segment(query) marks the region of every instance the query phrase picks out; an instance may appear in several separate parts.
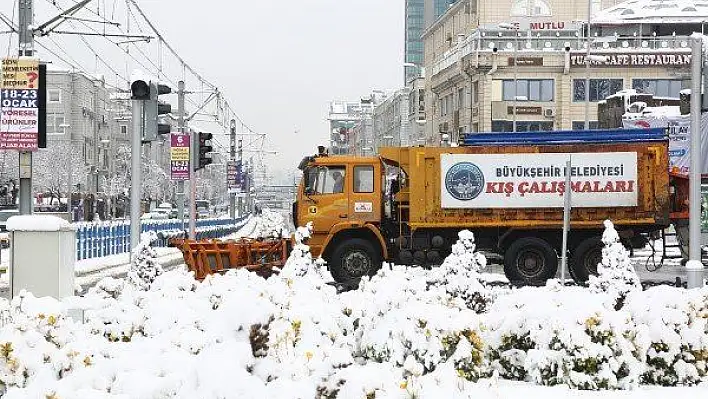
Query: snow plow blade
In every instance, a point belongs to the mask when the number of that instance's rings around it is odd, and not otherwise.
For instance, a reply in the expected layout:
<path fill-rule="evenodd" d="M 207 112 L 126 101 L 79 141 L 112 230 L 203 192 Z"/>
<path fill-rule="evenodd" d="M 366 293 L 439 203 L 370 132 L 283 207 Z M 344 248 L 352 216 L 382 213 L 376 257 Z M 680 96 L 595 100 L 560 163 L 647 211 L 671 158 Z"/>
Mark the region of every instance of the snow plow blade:
<path fill-rule="evenodd" d="M 190 271 L 194 272 L 196 279 L 201 280 L 214 273 L 223 273 L 229 270 L 244 268 L 266 278 L 279 271 L 285 263 L 292 247 L 291 241 L 287 239 L 267 239 L 263 240 L 249 239 L 244 239 L 224 241 L 216 240 L 192 240 L 176 239 L 171 241 L 172 246 L 177 247 L 182 251 L 185 262 Z"/>

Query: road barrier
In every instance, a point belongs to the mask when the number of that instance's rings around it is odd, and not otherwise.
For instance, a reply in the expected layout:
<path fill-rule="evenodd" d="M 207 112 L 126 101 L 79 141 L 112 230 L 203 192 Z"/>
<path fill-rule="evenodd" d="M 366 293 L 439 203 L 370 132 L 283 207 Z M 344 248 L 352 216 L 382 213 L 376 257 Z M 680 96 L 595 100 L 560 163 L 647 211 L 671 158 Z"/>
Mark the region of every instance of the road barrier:
<path fill-rule="evenodd" d="M 130 252 L 130 221 L 106 221 L 105 222 L 75 223 L 76 231 L 76 259 L 81 260 Z M 227 218 L 205 219 L 197 219 L 196 224 L 196 239 L 213 238 L 218 238 L 237 232 L 246 222 L 249 217 L 245 216 L 235 219 Z M 158 239 L 153 245 L 163 247 L 167 246 L 170 239 L 175 238 L 183 238 L 185 234 L 181 220 L 174 219 L 166 220 L 146 220 L 141 222 L 141 233 L 154 232 L 158 234 Z"/>

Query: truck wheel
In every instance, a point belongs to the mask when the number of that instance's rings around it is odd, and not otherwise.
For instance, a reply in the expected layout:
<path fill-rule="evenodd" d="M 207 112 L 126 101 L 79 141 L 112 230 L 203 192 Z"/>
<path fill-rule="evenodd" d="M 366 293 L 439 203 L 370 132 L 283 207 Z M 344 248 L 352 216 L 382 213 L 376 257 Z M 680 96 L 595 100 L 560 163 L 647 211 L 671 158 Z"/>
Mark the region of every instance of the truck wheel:
<path fill-rule="evenodd" d="M 330 270 L 335 280 L 340 283 L 352 283 L 357 282 L 362 277 L 366 275 L 373 275 L 380 267 L 380 257 L 378 253 L 370 242 L 363 239 L 355 238 L 344 241 L 333 253 L 330 264 Z"/>
<path fill-rule="evenodd" d="M 584 282 L 588 281 L 590 275 L 597 275 L 597 266 L 602 260 L 602 250 L 604 246 L 600 237 L 591 237 L 583 241 L 576 247 L 571 256 L 570 272 L 573 278 L 577 282 Z"/>
<path fill-rule="evenodd" d="M 534 237 L 525 237 L 517 240 L 512 243 L 507 250 L 504 256 L 504 271 L 507 278 L 511 281 L 517 281 L 532 282 L 545 281 L 555 276 L 558 264 L 558 258 L 556 253 L 549 243 L 542 239 Z"/>

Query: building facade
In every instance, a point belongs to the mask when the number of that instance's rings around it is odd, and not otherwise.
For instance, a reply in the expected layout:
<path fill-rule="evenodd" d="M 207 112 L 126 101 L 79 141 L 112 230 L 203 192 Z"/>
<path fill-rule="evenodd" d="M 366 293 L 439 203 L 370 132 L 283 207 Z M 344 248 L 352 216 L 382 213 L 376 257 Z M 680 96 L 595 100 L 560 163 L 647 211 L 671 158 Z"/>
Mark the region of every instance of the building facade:
<path fill-rule="evenodd" d="M 370 155 L 375 153 L 376 144 L 375 140 L 373 114 L 375 107 L 386 99 L 387 94 L 381 91 L 373 91 L 370 95 L 363 97 L 358 101 L 342 101 L 338 100 L 330 102 L 328 115 L 330 143 L 329 150 L 330 154 L 347 154 Z"/>
<path fill-rule="evenodd" d="M 420 70 L 423 65 L 423 43 L 421 39 L 424 27 L 425 0 L 406 0 L 405 5 L 405 32 L 404 61 L 406 65 L 404 67 L 404 74 L 405 78 L 404 85 L 414 78 L 420 76 Z"/>
<path fill-rule="evenodd" d="M 378 104 L 373 111 L 374 146 L 377 151 L 379 147 L 391 146 L 409 146 L 412 142 L 412 133 L 409 119 L 410 89 L 406 87 L 396 91 L 385 99 L 382 103 Z"/>
<path fill-rule="evenodd" d="M 103 183 L 110 172 L 110 165 L 113 158 L 111 150 L 114 137 L 119 131 L 119 125 L 115 119 L 110 90 L 103 79 L 91 77 L 79 72 L 51 71 L 47 72 L 47 127 L 48 149 L 39 151 L 52 151 L 52 147 L 56 145 L 69 149 L 71 163 L 74 170 L 72 184 L 76 191 L 94 194 L 103 192 Z"/>
<path fill-rule="evenodd" d="M 660 96 L 678 97 L 678 91 L 688 86 L 690 57 L 688 37 L 673 34 L 673 30 L 658 24 L 618 21 L 600 9 L 612 10 L 622 6 L 611 0 L 592 2 L 593 14 L 589 41 L 587 34 L 587 2 L 574 0 L 520 0 L 492 3 L 473 0 L 459 0 L 424 32 L 426 86 L 427 144 L 439 144 L 445 136 L 454 142 L 461 133 L 478 132 L 582 129 L 588 112 L 591 128 L 597 125 L 597 102 L 623 89 L 635 89 Z M 586 81 L 589 77 L 590 103 L 586 106 L 585 97 Z M 592 58 L 589 69 L 585 63 L 588 42 Z"/>
<path fill-rule="evenodd" d="M 425 0 L 425 27 L 428 27 L 444 14 L 445 14 L 449 7 L 458 0 Z"/>
<path fill-rule="evenodd" d="M 410 136 L 410 146 L 424 145 L 426 142 L 426 131 L 425 127 L 427 123 L 425 109 L 425 77 L 421 76 L 409 82 L 407 86 L 408 96 L 408 121 Z"/>

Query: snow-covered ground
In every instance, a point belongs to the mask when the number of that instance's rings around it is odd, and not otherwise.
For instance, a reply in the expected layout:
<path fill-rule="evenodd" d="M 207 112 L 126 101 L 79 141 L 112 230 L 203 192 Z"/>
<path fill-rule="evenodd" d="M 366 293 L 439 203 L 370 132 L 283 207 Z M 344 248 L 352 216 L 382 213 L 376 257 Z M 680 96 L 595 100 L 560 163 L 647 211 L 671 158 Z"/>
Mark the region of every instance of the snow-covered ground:
<path fill-rule="evenodd" d="M 487 261 L 476 252 L 472 233 L 462 233 L 454 251 L 441 267 L 431 270 L 387 266 L 373 277 L 364 279 L 357 290 L 337 294 L 325 265 L 312 259 L 306 246 L 299 243 L 281 273 L 266 280 L 246 271 L 233 271 L 197 282 L 183 269 L 154 274 L 147 263 L 138 272 L 139 279 L 101 281 L 86 296 L 70 298 L 61 303 L 47 298 L 37 299 L 28 294 L 0 304 L 0 381 L 8 390 L 4 398 L 457 398 L 568 397 L 657 398 L 669 395 L 708 395 L 706 362 L 708 358 L 708 289 L 691 291 L 663 286 L 643 291 L 637 287 L 625 250 L 608 234 L 600 276 L 590 289 L 560 286 L 556 280 L 541 288 L 506 289 L 489 287 L 479 280 Z M 306 237 L 309 231 L 300 228 L 295 236 Z"/>

